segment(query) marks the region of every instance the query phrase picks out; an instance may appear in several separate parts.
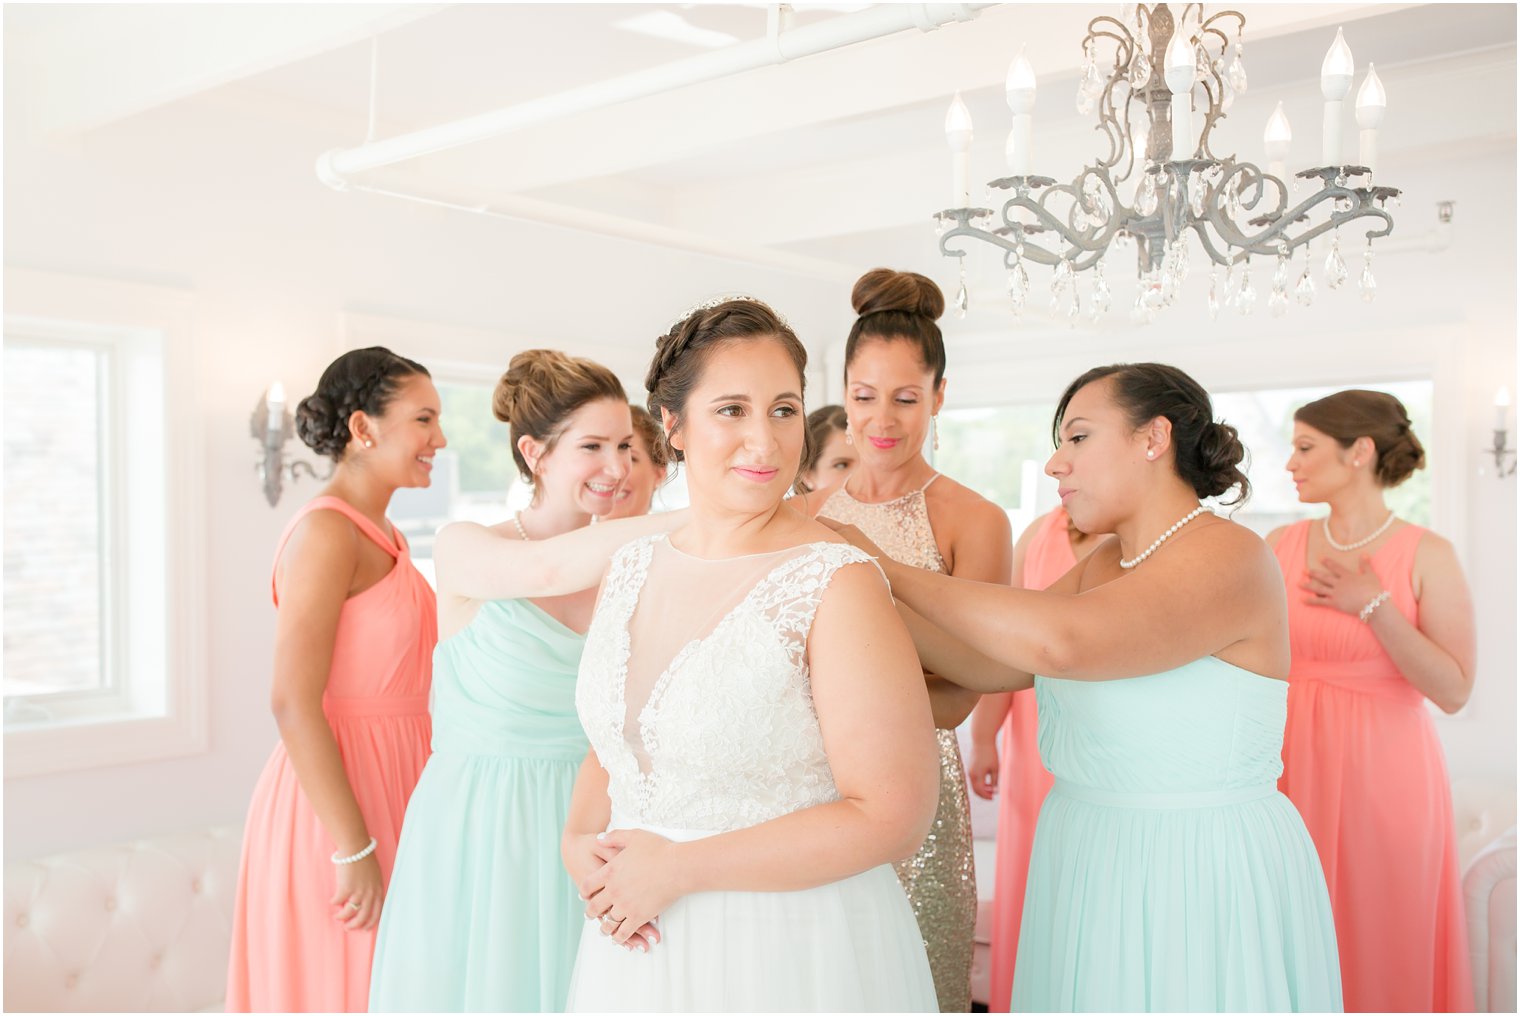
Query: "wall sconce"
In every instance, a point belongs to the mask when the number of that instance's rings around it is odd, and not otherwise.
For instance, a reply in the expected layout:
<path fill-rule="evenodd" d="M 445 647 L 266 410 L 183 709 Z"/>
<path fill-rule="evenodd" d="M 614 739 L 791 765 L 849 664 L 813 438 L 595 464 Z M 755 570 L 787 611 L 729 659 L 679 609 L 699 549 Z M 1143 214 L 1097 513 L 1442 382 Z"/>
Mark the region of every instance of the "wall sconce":
<path fill-rule="evenodd" d="M 1508 415 L 1511 403 L 1508 389 L 1502 386 L 1495 395 L 1494 404 L 1495 415 L 1493 445 L 1489 450 L 1494 456 L 1497 475 L 1501 478 L 1514 475 L 1516 471 L 1516 449 L 1508 447 Z"/>
<path fill-rule="evenodd" d="M 293 483 L 303 472 L 314 479 L 326 480 L 332 476 L 331 467 L 325 475 L 319 474 L 310 463 L 300 460 L 284 463 L 283 446 L 294 433 L 293 418 L 286 408 L 285 392 L 281 382 L 275 380 L 262 395 L 253 412 L 250 423 L 251 436 L 260 444 L 260 457 L 255 465 L 262 481 L 265 497 L 271 507 L 276 505 L 282 493 L 283 480 L 287 474 Z"/>

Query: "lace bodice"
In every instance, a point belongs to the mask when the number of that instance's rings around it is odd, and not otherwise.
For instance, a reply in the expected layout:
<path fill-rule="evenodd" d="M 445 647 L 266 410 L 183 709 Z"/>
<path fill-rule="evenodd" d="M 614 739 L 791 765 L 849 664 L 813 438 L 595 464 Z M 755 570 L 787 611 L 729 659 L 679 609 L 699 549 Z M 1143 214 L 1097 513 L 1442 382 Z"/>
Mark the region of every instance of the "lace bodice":
<path fill-rule="evenodd" d="M 823 542 L 745 558 L 708 561 L 682 553 L 659 534 L 629 543 L 614 556 L 588 634 L 577 683 L 576 704 L 583 727 L 607 774 L 613 810 L 620 822 L 684 829 L 720 831 L 749 826 L 838 797 L 812 700 L 806 650 L 815 612 L 833 575 L 844 566 L 873 560 L 849 545 Z"/>
<path fill-rule="evenodd" d="M 934 535 L 928 514 L 925 491 L 941 474 L 935 474 L 923 487 L 888 502 L 872 503 L 858 501 L 842 487 L 829 497 L 819 512 L 820 516 L 856 526 L 895 561 L 937 573 L 946 573 L 948 569 Z"/>

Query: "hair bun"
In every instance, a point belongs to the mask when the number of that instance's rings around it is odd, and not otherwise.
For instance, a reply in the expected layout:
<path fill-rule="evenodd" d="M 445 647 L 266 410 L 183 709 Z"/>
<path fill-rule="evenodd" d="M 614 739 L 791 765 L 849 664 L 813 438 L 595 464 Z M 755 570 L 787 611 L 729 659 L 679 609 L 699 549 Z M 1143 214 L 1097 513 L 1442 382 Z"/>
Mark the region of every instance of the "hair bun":
<path fill-rule="evenodd" d="M 555 377 L 575 368 L 574 359 L 561 351 L 541 348 L 522 351 L 513 356 L 506 371 L 500 379 L 493 393 L 492 402 L 493 413 L 499 421 L 510 424 L 522 415 L 524 391 L 549 387 Z"/>
<path fill-rule="evenodd" d="M 1379 449 L 1375 476 L 1382 486 L 1391 488 L 1403 482 L 1416 470 L 1424 467 L 1426 456 L 1422 445 L 1407 423 L 1400 428 L 1400 434 L 1390 441 L 1385 449 Z"/>
<path fill-rule="evenodd" d="M 294 422 L 297 434 L 306 445 L 320 455 L 336 458 L 340 455 L 348 441 L 347 418 L 340 419 L 336 408 L 330 400 L 319 394 L 314 394 L 301 400 L 296 407 Z"/>
<path fill-rule="evenodd" d="M 852 291 L 852 306 L 858 316 L 888 311 L 893 311 L 926 317 L 932 321 L 941 317 L 945 309 L 944 296 L 937 284 L 925 276 L 914 272 L 902 272 L 884 268 L 878 268 L 867 272 L 858 279 Z"/>
<path fill-rule="evenodd" d="M 1231 425 L 1214 421 L 1210 421 L 1201 428 L 1197 448 L 1198 473 L 1194 478 L 1194 486 L 1200 497 L 1218 497 L 1241 483 L 1242 474 L 1239 467 L 1248 455 L 1236 428 Z"/>

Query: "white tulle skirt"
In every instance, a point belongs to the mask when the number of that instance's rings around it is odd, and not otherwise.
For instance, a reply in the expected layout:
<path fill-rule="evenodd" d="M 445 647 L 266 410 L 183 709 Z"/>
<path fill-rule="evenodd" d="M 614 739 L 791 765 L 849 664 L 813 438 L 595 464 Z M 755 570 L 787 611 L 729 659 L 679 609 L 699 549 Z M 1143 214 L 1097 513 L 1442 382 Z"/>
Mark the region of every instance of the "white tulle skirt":
<path fill-rule="evenodd" d="M 659 918 L 660 942 L 647 954 L 622 948 L 600 932 L 597 922 L 587 921 L 579 945 L 567 1003 L 568 1011 L 873 1011 L 934 1012 L 939 1009 L 926 952 L 911 908 L 892 867 L 884 864 L 855 876 L 808 890 L 788 892 L 707 892 L 682 897 Z M 644 826 L 672 840 L 686 841 L 711 834 Z"/>

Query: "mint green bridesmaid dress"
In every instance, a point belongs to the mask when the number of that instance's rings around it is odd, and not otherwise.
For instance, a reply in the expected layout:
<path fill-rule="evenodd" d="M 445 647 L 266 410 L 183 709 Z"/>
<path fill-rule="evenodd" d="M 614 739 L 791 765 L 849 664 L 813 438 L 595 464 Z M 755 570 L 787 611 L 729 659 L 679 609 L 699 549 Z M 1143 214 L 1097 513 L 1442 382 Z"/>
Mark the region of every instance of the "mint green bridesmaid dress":
<path fill-rule="evenodd" d="M 437 645 L 433 666 L 433 752 L 408 804 L 376 944 L 369 1002 L 371 1011 L 562 1011 L 584 919 L 578 893 L 562 866 L 559 847 L 574 780 L 589 746 L 574 709 L 575 684 L 584 638 L 525 599 L 485 602 L 467 627 Z"/>
<path fill-rule="evenodd" d="M 1035 678 L 1041 756 L 1056 780 L 1040 812 L 1029 872 L 1013 986 L 1012 1011 L 1342 1011 L 1341 985 L 1330 901 L 1316 851 L 1296 808 L 1277 790 L 1288 686 L 1209 656 L 1165 673 L 1103 682 Z"/>

